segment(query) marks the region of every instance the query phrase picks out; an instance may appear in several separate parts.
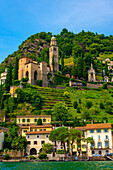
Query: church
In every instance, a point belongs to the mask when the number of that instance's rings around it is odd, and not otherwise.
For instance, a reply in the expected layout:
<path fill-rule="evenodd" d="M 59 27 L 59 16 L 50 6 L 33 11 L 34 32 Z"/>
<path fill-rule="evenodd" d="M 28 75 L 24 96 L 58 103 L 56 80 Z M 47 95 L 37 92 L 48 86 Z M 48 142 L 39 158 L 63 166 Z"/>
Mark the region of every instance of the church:
<path fill-rule="evenodd" d="M 25 56 L 24 57 L 20 57 L 19 62 L 18 78 L 20 81 L 23 77 L 24 78 L 28 77 L 28 83 L 30 83 L 32 85 L 37 85 L 37 81 L 40 80 L 42 80 L 42 87 L 46 87 L 48 86 L 47 73 L 48 71 L 47 62 L 44 61 L 40 62 L 33 61 L 33 59 Z M 55 37 L 53 36 L 51 39 L 49 51 L 49 71 L 53 73 L 54 71 L 58 71 L 59 70 L 58 55 L 58 50 L 57 41 Z M 54 60 L 54 69 L 53 66 L 53 58 Z"/>

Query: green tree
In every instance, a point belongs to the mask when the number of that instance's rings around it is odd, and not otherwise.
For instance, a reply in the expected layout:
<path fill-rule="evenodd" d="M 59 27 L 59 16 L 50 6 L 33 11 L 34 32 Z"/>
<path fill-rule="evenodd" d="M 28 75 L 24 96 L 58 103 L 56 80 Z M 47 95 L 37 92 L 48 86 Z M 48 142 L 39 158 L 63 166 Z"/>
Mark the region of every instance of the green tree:
<path fill-rule="evenodd" d="M 18 58 L 16 57 L 15 65 L 14 70 L 14 80 L 18 80 Z"/>
<path fill-rule="evenodd" d="M 82 109 L 81 117 L 82 119 L 86 119 L 86 120 L 90 119 L 90 114 L 88 109 L 84 108 L 85 109 Z"/>
<path fill-rule="evenodd" d="M 57 121 L 62 121 L 64 124 L 67 120 L 68 116 L 68 108 L 64 105 L 66 104 L 62 102 L 58 102 L 60 103 L 55 104 L 53 108 L 53 118 Z"/>
<path fill-rule="evenodd" d="M 42 151 L 43 151 L 48 154 L 51 154 L 53 150 L 53 144 L 49 143 L 44 143 L 42 146 Z"/>
<path fill-rule="evenodd" d="M 101 67 L 102 79 L 103 77 L 103 64 L 101 60 Z"/>
<path fill-rule="evenodd" d="M 86 81 L 88 79 L 88 75 L 87 66 L 84 62 L 83 73 L 83 77 Z"/>
<path fill-rule="evenodd" d="M 64 57 L 62 52 L 61 57 L 61 71 L 63 71 L 64 67 Z"/>
<path fill-rule="evenodd" d="M 71 73 L 75 78 L 77 75 L 77 66 L 76 68 L 75 63 L 73 67 L 72 68 Z"/>
<path fill-rule="evenodd" d="M 74 109 L 76 109 L 78 105 L 77 101 L 74 101 L 73 104 Z"/>
<path fill-rule="evenodd" d="M 83 77 L 83 58 L 82 57 L 78 57 L 77 66 L 78 76 L 79 78 Z"/>
<path fill-rule="evenodd" d="M 78 138 L 82 138 L 81 137 L 82 132 L 76 129 L 70 129 L 69 134 L 69 140 L 71 147 L 71 155 L 73 155 L 73 143 L 77 141 Z"/>
<path fill-rule="evenodd" d="M 65 157 L 67 157 L 66 152 L 66 148 L 65 144 L 68 140 L 68 134 L 69 136 L 68 128 L 62 127 L 59 128 L 55 130 L 57 130 L 57 135 L 58 133 L 57 137 L 57 141 L 63 143 L 65 155 Z"/>
<path fill-rule="evenodd" d="M 108 76 L 108 66 L 106 61 L 105 64 L 105 75 Z"/>
<path fill-rule="evenodd" d="M 10 88 L 11 84 L 12 86 L 12 66 L 10 62 L 8 69 L 7 70 L 7 74 L 5 84 L 6 90 L 8 90 L 9 92 Z"/>
<path fill-rule="evenodd" d="M 37 125 L 42 125 L 42 119 L 40 117 L 37 121 Z"/>
<path fill-rule="evenodd" d="M 54 62 L 54 55 L 52 56 L 52 60 L 53 72 L 54 72 L 55 63 Z"/>

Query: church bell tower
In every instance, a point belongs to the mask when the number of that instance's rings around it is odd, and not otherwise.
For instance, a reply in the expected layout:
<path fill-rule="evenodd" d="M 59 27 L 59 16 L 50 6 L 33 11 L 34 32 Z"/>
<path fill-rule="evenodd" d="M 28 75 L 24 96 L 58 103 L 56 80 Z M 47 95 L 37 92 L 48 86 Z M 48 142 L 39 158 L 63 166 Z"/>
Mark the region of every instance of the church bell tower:
<path fill-rule="evenodd" d="M 51 72 L 58 71 L 59 69 L 58 56 L 58 48 L 56 38 L 53 36 L 51 39 L 49 51 L 49 63 Z M 53 58 L 54 60 L 54 71 L 53 68 Z"/>

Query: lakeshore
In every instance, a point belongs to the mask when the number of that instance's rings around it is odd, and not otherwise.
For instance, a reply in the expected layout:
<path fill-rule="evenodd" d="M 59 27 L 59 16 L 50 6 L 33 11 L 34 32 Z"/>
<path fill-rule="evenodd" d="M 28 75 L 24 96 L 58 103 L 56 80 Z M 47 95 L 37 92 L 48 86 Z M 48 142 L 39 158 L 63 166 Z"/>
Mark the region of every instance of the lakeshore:
<path fill-rule="evenodd" d="M 113 169 L 113 162 L 109 161 L 105 162 L 107 161 L 97 161 L 99 162 L 95 161 L 90 161 L 84 162 L 86 161 L 81 162 L 75 161 L 77 162 L 18 162 L 12 163 L 0 162 L 0 170 L 13 170 L 11 169 L 15 170 L 20 169 L 24 170 L 29 169 L 36 170 L 34 169 L 41 170 L 69 170 L 69 169 L 72 170 L 76 169 L 79 170 L 95 170 L 93 169 L 97 170 L 102 169 L 100 170 L 106 169 L 104 170 L 109 169 L 109 170 Z"/>

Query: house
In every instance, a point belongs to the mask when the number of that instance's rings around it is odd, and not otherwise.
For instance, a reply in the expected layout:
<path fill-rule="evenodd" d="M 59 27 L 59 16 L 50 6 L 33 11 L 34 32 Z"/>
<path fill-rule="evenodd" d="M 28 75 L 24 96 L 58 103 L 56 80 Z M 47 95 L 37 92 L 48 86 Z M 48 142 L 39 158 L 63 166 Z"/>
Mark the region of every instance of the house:
<path fill-rule="evenodd" d="M 31 132 L 44 131 L 52 131 L 53 127 L 54 126 L 50 125 L 46 124 L 48 125 L 38 125 L 24 126 L 20 127 L 20 131 L 19 129 L 21 135 L 23 136 L 27 136 L 26 135 L 27 132 Z"/>
<path fill-rule="evenodd" d="M 49 135 L 51 131 L 29 131 L 31 132 L 26 132 L 27 145 L 26 150 L 26 154 L 29 155 L 37 155 L 42 149 L 42 145 L 45 143 L 52 143 L 49 139 Z"/>
<path fill-rule="evenodd" d="M 4 149 L 3 148 L 4 137 L 4 133 L 1 129 L 0 132 L 0 150 Z"/>
<path fill-rule="evenodd" d="M 78 127 L 74 128 L 77 129 L 83 132 L 82 139 L 80 142 L 80 143 L 75 142 L 73 145 L 73 152 L 78 155 L 83 155 L 88 154 L 88 156 L 93 156 L 91 155 L 95 154 L 106 155 L 104 154 L 109 153 L 113 152 L 112 149 L 112 136 L 111 123 L 101 123 L 99 124 L 88 124 L 84 127 Z M 93 144 L 87 143 L 85 142 L 85 138 L 89 138 L 87 137 L 92 137 L 94 141 L 94 143 Z"/>
<path fill-rule="evenodd" d="M 76 81 L 74 81 L 70 80 L 69 82 L 69 86 L 72 87 L 79 87 L 77 88 L 83 87 L 82 82 Z"/>
<path fill-rule="evenodd" d="M 42 120 L 42 124 L 50 124 L 51 122 L 51 115 L 20 115 L 16 117 L 16 124 L 20 126 L 24 126 L 37 125 L 37 120 L 40 118 Z"/>
<path fill-rule="evenodd" d="M 7 69 L 6 67 L 5 72 L 1 73 L 0 84 L 0 86 L 2 81 L 2 84 L 4 84 L 6 79 L 7 73 Z"/>

